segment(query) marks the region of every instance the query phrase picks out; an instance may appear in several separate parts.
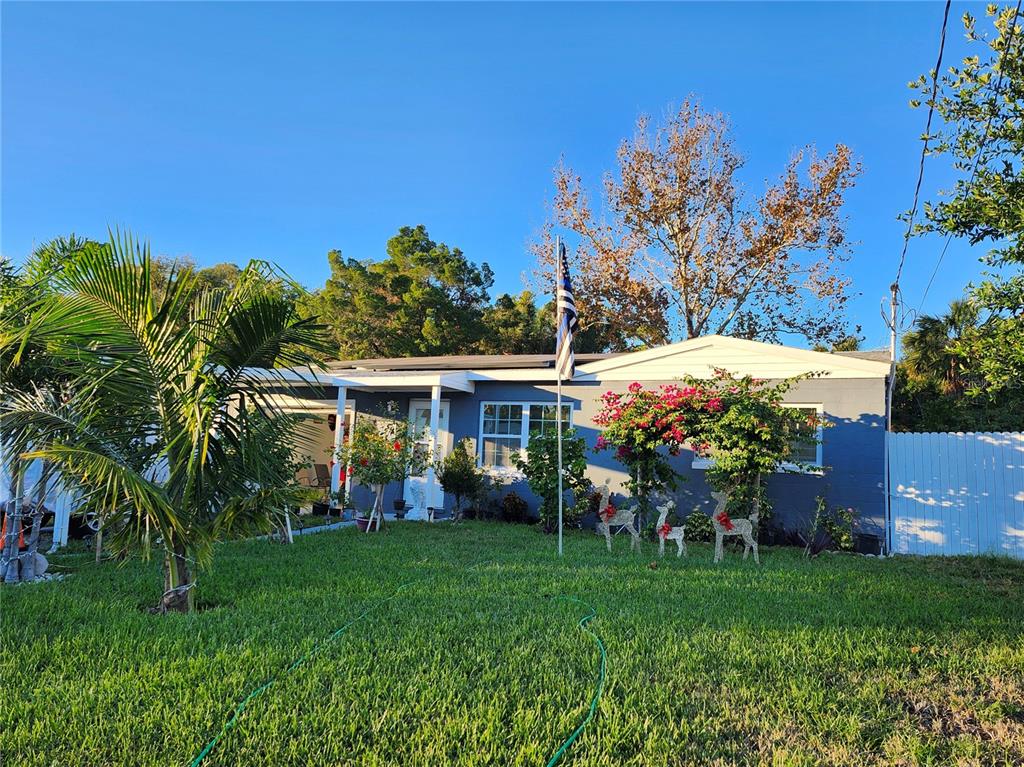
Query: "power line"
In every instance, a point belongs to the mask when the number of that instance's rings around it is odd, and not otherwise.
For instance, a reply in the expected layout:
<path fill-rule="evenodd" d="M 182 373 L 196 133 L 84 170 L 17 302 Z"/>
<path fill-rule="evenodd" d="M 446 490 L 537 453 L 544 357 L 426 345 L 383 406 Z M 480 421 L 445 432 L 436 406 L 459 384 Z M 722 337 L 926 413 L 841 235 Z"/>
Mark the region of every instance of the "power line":
<path fill-rule="evenodd" d="M 907 228 L 904 237 L 904 241 L 894 285 L 898 286 L 908 247 L 913 228 L 913 223 L 919 203 L 920 191 L 922 184 L 934 110 L 934 104 L 937 97 L 938 87 L 938 74 L 941 68 L 946 36 L 951 0 L 946 0 L 940 36 L 939 48 L 935 67 L 932 74 L 932 95 L 928 102 L 928 110 L 923 145 L 920 160 L 912 207 L 908 217 Z"/>
<path fill-rule="evenodd" d="M 993 112 L 989 113 L 982 139 L 979 144 L 971 174 L 965 189 L 969 189 L 973 185 L 985 147 L 988 142 L 993 118 Z M 924 291 L 919 307 L 919 311 L 921 310 L 951 241 L 953 237 L 952 232 L 947 237 Z M 1022 2 L 1018 0 L 1009 28 L 1009 37 L 1002 55 L 1004 59 L 1009 59 L 1017 34 L 1017 22 Z M 1001 92 L 1005 72 L 1005 68 L 1001 68 L 994 90 L 994 98 L 997 102 Z"/>

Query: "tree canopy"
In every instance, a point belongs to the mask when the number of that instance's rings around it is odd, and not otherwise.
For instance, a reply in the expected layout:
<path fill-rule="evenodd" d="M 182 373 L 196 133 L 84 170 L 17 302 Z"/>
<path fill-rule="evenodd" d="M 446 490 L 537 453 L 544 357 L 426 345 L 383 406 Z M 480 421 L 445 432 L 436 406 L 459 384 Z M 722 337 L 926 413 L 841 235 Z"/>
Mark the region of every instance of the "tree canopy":
<path fill-rule="evenodd" d="M 478 267 L 467 259 L 461 250 L 432 240 L 424 226 L 404 227 L 386 243 L 386 258 L 377 262 L 347 259 L 336 249 L 328 254 L 332 274 L 312 306 L 329 325 L 340 358 L 397 357 L 456 353 L 474 347 L 482 337 L 481 318 L 489 299 L 488 291 L 493 283 L 493 274 L 486 262 Z"/>
<path fill-rule="evenodd" d="M 553 219 L 534 247 L 541 279 L 549 280 L 553 271 L 552 240 L 554 226 L 572 233 L 572 265 L 582 328 L 601 325 L 609 346 L 616 348 L 656 344 L 715 333 L 772 341 L 789 334 L 828 344 L 844 335 L 842 316 L 849 282 L 838 269 L 849 253 L 841 207 L 861 168 L 848 147 L 840 144 L 821 157 L 811 147 L 795 152 L 777 180 L 754 200 L 743 194 L 739 173 L 745 161 L 734 146 L 725 116 L 702 109 L 696 101 L 686 101 L 663 125 L 653 125 L 647 116 L 639 117 L 634 137 L 619 144 L 616 173 L 605 175 L 598 213 L 580 177 L 564 164 L 556 167 Z"/>

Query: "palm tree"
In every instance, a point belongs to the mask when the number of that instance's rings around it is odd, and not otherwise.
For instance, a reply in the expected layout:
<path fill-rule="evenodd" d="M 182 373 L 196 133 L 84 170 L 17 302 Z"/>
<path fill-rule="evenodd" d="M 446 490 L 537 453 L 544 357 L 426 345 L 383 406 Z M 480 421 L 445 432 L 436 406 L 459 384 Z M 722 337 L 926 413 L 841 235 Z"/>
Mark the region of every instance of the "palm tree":
<path fill-rule="evenodd" d="M 281 409 L 281 396 L 316 383 L 314 370 L 326 348 L 324 326 L 298 316 L 293 302 L 280 288 L 283 277 L 265 262 L 250 262 L 231 289 L 199 287 L 191 269 L 173 273 L 157 293 L 149 248 L 125 234 L 113 233 L 107 246 L 84 251 L 52 277 L 49 287 L 27 310 L 27 319 L 17 327 L 0 329 L 0 347 L 15 367 L 26 347 L 42 348 L 60 364 L 67 383 L 58 390 L 41 384 L 0 389 L 0 436 L 22 459 L 41 458 L 59 470 L 62 483 L 81 494 L 80 512 L 99 514 L 105 539 L 115 553 L 160 551 L 164 565 L 163 610 L 192 610 L 196 569 L 210 562 L 214 542 L 231 535 L 270 530 L 299 493 L 292 470 L 273 447 L 291 443 L 301 423 Z M 297 377 L 272 368 L 273 364 L 311 372 Z"/>
<path fill-rule="evenodd" d="M 951 302 L 948 312 L 942 316 L 922 315 L 915 321 L 915 329 L 904 335 L 904 361 L 908 374 L 917 378 L 937 382 L 941 391 L 946 394 L 960 394 L 965 387 L 965 360 L 957 350 L 957 344 L 968 337 L 978 326 L 979 312 L 976 304 L 967 300 L 956 300 Z"/>

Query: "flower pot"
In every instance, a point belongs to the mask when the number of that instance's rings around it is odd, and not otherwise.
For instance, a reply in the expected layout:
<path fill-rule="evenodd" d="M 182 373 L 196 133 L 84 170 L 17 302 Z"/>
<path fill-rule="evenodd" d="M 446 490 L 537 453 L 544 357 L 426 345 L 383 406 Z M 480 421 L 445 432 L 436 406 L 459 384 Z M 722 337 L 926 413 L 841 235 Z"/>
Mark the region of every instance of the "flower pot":
<path fill-rule="evenodd" d="M 370 521 L 369 518 L 360 517 L 356 516 L 355 520 L 357 528 L 360 532 L 366 532 L 369 526 Z M 369 529 L 372 533 L 378 531 L 380 526 L 379 519 L 374 518 L 373 527 Z"/>

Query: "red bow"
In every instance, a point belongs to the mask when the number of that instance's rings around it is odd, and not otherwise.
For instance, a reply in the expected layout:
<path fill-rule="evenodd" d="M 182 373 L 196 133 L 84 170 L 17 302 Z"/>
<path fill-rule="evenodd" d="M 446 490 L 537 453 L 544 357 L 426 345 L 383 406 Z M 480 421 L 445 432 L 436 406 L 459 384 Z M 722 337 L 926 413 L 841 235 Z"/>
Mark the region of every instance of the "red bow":
<path fill-rule="evenodd" d="M 658 535 L 664 540 L 670 534 L 672 530 L 672 526 L 667 523 L 665 523 L 658 528 Z"/>
<path fill-rule="evenodd" d="M 731 531 L 734 527 L 734 525 L 727 513 L 724 510 L 715 516 L 715 520 L 727 531 Z"/>
<path fill-rule="evenodd" d="M 616 512 L 615 508 L 612 504 L 608 504 L 601 513 L 606 522 L 611 520 L 615 516 Z"/>

